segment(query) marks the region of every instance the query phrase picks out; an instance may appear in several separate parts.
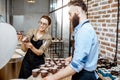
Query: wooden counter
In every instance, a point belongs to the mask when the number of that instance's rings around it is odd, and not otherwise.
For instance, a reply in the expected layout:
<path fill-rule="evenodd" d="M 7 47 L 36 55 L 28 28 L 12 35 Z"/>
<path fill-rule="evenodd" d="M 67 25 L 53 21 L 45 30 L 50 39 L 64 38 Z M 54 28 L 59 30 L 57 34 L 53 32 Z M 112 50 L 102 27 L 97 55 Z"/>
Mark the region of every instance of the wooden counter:
<path fill-rule="evenodd" d="M 18 78 L 19 73 L 22 61 L 24 57 L 25 53 L 20 49 L 16 49 L 14 54 L 11 58 L 9 62 L 1 69 L 0 70 L 0 80 L 9 80 L 14 78 Z"/>
<path fill-rule="evenodd" d="M 42 80 L 41 75 L 40 73 L 35 79 L 32 75 L 26 80 Z M 67 77 L 63 79 L 60 80 L 71 80 L 71 76 L 70 76 L 68 77 Z M 53 74 L 48 74 L 51 75 Z"/>

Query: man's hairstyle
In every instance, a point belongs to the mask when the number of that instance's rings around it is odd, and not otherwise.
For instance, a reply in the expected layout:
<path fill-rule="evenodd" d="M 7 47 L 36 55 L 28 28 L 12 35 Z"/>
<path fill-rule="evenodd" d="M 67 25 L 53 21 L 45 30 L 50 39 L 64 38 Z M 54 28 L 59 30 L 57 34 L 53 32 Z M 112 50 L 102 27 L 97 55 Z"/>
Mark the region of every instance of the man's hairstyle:
<path fill-rule="evenodd" d="M 86 13 L 87 11 L 87 7 L 83 0 L 71 0 L 68 4 L 68 6 L 74 5 L 72 6 L 78 6 L 82 8 Z"/>
<path fill-rule="evenodd" d="M 48 25 L 51 25 L 51 18 L 49 16 L 45 15 L 44 15 L 39 19 L 43 18 L 48 20 Z"/>

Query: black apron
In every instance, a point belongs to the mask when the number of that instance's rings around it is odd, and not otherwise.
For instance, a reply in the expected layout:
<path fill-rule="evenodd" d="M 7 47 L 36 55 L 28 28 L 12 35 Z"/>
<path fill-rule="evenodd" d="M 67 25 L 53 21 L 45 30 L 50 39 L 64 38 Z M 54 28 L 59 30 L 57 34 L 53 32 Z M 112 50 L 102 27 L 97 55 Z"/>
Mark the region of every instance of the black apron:
<path fill-rule="evenodd" d="M 95 74 L 95 72 L 94 71 L 90 72 L 83 69 L 83 70 L 78 73 L 76 73 L 72 76 L 72 80 L 97 80 Z M 89 21 L 84 22 L 81 26 L 81 28 L 84 24 L 89 23 Z M 73 53 L 72 56 L 74 55 Z"/>
<path fill-rule="evenodd" d="M 20 78 L 26 79 L 32 75 L 32 69 L 38 68 L 40 65 L 45 63 L 44 56 L 45 58 L 44 52 L 43 54 L 39 56 L 33 53 L 32 50 L 28 49 L 26 54 L 24 58 L 22 63 L 20 72 L 19 77 Z M 35 48 L 39 49 L 42 44 L 43 44 L 43 40 L 34 41 L 33 39 L 34 35 L 33 35 L 30 41 L 31 41 L 31 42 Z"/>
<path fill-rule="evenodd" d="M 72 80 L 97 80 L 96 76 L 95 75 L 95 71 L 91 71 L 91 72 L 83 69 L 83 70 L 78 73 L 76 73 L 72 76 Z"/>

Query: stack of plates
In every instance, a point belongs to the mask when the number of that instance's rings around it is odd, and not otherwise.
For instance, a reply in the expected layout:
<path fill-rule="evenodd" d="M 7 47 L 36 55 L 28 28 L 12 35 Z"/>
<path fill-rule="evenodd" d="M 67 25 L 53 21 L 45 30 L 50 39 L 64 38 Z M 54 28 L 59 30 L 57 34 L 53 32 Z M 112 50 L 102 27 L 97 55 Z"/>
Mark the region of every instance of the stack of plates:
<path fill-rule="evenodd" d="M 15 52 L 16 53 L 22 56 L 25 56 L 26 51 L 25 53 L 24 51 L 20 49 L 16 49 Z"/>

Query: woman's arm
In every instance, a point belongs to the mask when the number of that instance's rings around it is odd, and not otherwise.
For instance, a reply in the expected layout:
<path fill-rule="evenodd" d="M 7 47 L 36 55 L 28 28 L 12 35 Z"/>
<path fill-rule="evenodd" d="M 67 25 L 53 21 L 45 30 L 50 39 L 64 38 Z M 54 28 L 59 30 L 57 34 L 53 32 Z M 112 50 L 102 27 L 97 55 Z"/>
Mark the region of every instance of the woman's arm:
<path fill-rule="evenodd" d="M 39 56 L 40 55 L 41 55 L 46 51 L 49 46 L 51 42 L 51 40 L 46 40 L 43 44 L 39 49 L 36 49 L 31 43 L 27 43 L 27 47 L 31 49 L 35 54 Z"/>
<path fill-rule="evenodd" d="M 26 52 L 28 48 L 25 46 L 24 42 L 22 42 L 21 47 L 21 49 L 25 52 Z"/>
<path fill-rule="evenodd" d="M 22 39 L 21 49 L 25 52 L 27 51 L 28 47 L 27 48 L 27 43 L 24 42 L 26 38 L 27 39 L 30 41 L 31 38 L 35 31 L 35 29 L 31 29 L 27 32 L 26 36 Z"/>
<path fill-rule="evenodd" d="M 29 48 L 30 49 L 37 55 L 41 55 L 39 54 L 43 51 L 40 51 L 34 47 L 32 43 L 30 42 L 26 42 L 22 44 L 22 50 L 25 51 Z"/>

